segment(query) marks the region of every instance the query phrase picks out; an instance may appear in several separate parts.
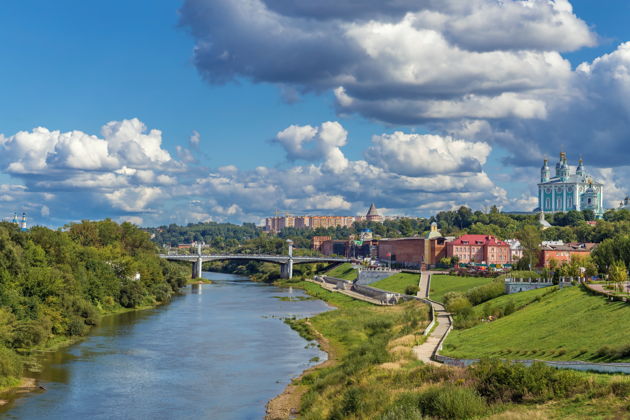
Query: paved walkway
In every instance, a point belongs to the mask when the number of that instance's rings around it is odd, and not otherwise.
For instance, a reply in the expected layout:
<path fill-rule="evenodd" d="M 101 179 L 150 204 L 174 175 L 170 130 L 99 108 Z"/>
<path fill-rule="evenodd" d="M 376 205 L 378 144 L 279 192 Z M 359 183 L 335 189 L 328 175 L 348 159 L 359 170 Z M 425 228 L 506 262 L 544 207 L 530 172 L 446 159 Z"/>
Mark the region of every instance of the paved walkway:
<path fill-rule="evenodd" d="M 432 356 L 437 350 L 443 337 L 447 335 L 451 328 L 451 322 L 450 315 L 442 304 L 437 302 L 431 301 L 438 325 L 433 330 L 424 343 L 418 346 L 413 347 L 413 351 L 417 358 L 427 364 L 440 364 L 432 360 Z M 430 276 L 434 273 L 427 271 L 421 273 L 419 284 L 419 288 L 418 297 L 424 298 L 428 298 Z"/>

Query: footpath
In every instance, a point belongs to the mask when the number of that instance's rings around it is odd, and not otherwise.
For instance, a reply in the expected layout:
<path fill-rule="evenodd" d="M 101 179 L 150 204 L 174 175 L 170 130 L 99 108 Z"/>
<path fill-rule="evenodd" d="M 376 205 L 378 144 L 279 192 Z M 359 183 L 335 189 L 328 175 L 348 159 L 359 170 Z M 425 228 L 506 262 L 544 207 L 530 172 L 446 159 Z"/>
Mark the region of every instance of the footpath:
<path fill-rule="evenodd" d="M 413 347 L 412 351 L 418 359 L 428 364 L 441 364 L 433 360 L 435 356 L 440 349 L 446 337 L 452 328 L 452 319 L 450 314 L 442 304 L 428 299 L 430 286 L 431 272 L 426 271 L 421 273 L 419 284 L 419 290 L 417 296 L 430 302 L 434 315 L 437 326 L 431 331 L 423 344 Z"/>

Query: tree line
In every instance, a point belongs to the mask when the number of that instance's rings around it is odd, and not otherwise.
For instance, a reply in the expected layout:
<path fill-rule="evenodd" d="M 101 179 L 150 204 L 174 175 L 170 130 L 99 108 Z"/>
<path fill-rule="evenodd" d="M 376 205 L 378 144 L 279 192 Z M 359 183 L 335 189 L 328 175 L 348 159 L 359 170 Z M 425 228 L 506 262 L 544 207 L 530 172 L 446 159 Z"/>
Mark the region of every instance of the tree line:
<path fill-rule="evenodd" d="M 52 341 L 85 335 L 98 321 L 101 314 L 128 308 L 167 302 L 187 280 L 182 267 L 159 258 L 156 247 L 147 233 L 129 223 L 118 224 L 110 220 L 97 222 L 84 221 L 59 230 L 36 227 L 27 232 L 21 232 L 15 224 L 0 222 L 0 387 L 9 385 L 20 376 L 25 355 L 33 348 L 45 346 Z"/>

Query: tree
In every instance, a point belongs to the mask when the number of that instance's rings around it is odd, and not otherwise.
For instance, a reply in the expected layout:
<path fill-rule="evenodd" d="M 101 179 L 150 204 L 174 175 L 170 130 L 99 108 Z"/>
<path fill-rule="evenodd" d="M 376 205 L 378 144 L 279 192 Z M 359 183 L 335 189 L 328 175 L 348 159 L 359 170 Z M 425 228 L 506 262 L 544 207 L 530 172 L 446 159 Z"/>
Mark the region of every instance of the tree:
<path fill-rule="evenodd" d="M 616 288 L 619 290 L 623 290 L 623 284 L 627 281 L 628 275 L 626 266 L 623 261 L 615 261 L 610 267 L 608 272 L 610 281 L 616 284 Z"/>
<path fill-rule="evenodd" d="M 523 258 L 528 262 L 530 269 L 535 266 L 539 259 L 541 239 L 541 233 L 534 225 L 526 225 L 522 230 L 518 232 L 516 236 L 519 240 L 524 254 Z"/>

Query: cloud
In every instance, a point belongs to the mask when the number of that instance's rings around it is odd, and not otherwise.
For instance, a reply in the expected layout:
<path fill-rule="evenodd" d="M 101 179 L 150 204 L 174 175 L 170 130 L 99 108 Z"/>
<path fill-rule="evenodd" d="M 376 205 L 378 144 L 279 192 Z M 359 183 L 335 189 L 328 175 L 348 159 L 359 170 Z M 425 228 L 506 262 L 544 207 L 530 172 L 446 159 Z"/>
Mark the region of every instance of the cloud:
<path fill-rule="evenodd" d="M 147 128 L 139 119 L 133 119 L 109 122 L 102 127 L 100 137 L 77 130 L 66 132 L 40 127 L 27 131 L 22 131 L 10 136 L 0 135 L 0 167 L 4 173 L 22 181 L 24 185 L 5 193 L 0 189 L 1 201 L 22 201 L 22 205 L 45 201 L 45 206 L 39 205 L 28 212 L 36 211 L 42 218 L 48 218 L 51 214 L 68 219 L 85 217 L 85 211 L 105 216 L 129 213 L 155 212 L 151 207 L 160 198 L 167 198 L 178 182 L 177 178 L 185 167 L 183 163 L 172 158 L 168 151 L 162 148 L 162 131 Z"/>
<path fill-rule="evenodd" d="M 488 144 L 479 142 L 475 143 L 434 135 L 408 134 L 398 131 L 389 135 L 374 136 L 372 140 L 373 144 L 366 152 L 367 161 L 394 173 L 409 176 L 420 176 L 434 174 L 444 174 L 462 172 L 480 172 L 491 150 Z"/>
<path fill-rule="evenodd" d="M 293 125 L 278 133 L 273 141 L 279 143 L 285 150 L 288 159 L 294 161 L 298 159 L 312 161 L 323 160 L 329 169 L 334 171 L 338 171 L 347 167 L 348 163 L 340 149 L 343 146 L 347 143 L 347 131 L 337 122 L 324 122 L 318 129 L 309 125 L 305 126 L 301 126 Z"/>
<path fill-rule="evenodd" d="M 590 63 L 582 63 L 572 74 L 566 85 L 548 93 L 540 93 L 539 98 L 545 103 L 546 116 L 525 121 L 517 118 L 508 118 L 501 120 L 469 120 L 446 122 L 442 125 L 437 125 L 438 129 L 466 139 L 483 138 L 510 151 L 512 155 L 505 160 L 508 164 L 538 166 L 544 155 L 554 156 L 561 150 L 567 151 L 574 163 L 582 155 L 587 165 L 607 168 L 627 165 L 627 138 L 630 128 L 630 42 L 621 44 L 615 51 L 597 58 Z"/>
<path fill-rule="evenodd" d="M 410 134 L 399 132 L 389 135 L 373 136 L 371 147 L 366 152 L 367 160 L 350 160 L 343 153 L 342 148 L 347 141 L 347 131 L 337 122 L 328 122 L 318 127 L 308 126 L 291 126 L 279 133 L 276 140 L 287 152 L 288 158 L 305 161 L 305 164 L 284 168 L 259 167 L 254 170 L 246 171 L 231 167 L 212 171 L 207 177 L 199 178 L 193 187 L 198 197 L 210 197 L 205 206 L 210 207 L 216 202 L 226 209 L 236 205 L 242 214 L 265 217 L 277 210 L 293 212 L 310 211 L 318 213 L 356 214 L 365 212 L 371 201 L 394 213 L 409 215 L 426 214 L 426 208 L 439 208 L 440 203 L 448 203 L 448 207 L 466 204 L 476 207 L 498 203 L 505 204 L 508 200 L 506 191 L 495 185 L 482 168 L 491 149 L 487 144 L 463 141 L 446 137 Z"/>
<path fill-rule="evenodd" d="M 141 187 L 136 187 L 120 189 L 109 193 L 104 194 L 105 197 L 114 208 L 122 210 L 126 212 L 144 212 L 148 211 L 147 206 L 164 195 L 161 189 L 156 187 Z"/>
<path fill-rule="evenodd" d="M 222 83 L 244 77 L 254 81 L 278 84 L 283 89 L 292 86 L 301 90 L 335 90 L 338 111 L 343 114 L 356 113 L 393 124 L 412 124 L 461 118 L 502 119 L 512 117 L 529 119 L 546 117 L 546 103 L 538 97 L 540 92 L 564 86 L 571 77 L 571 65 L 558 53 L 596 44 L 596 37 L 584 22 L 575 16 L 568 0 L 506 0 L 436 1 L 428 0 L 368 1 L 346 0 L 337 1 L 239 0 L 186 0 L 181 10 L 181 23 L 190 29 L 196 40 L 194 55 L 195 64 L 204 78 L 213 83 Z"/>

